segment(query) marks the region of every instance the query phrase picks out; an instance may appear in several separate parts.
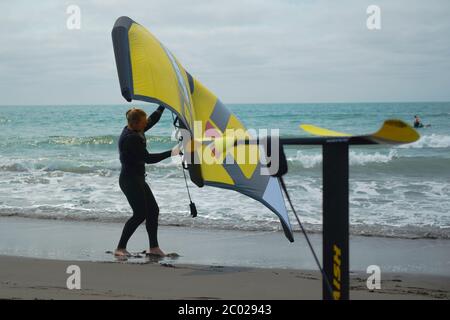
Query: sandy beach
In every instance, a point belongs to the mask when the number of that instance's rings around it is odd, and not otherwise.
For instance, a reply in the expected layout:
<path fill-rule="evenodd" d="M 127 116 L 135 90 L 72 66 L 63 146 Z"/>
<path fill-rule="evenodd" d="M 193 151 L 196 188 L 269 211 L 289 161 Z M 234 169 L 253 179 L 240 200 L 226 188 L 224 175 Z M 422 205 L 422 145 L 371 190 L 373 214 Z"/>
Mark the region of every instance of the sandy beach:
<path fill-rule="evenodd" d="M 17 218 L 0 218 L 0 299 L 270 299 L 321 299 L 321 281 L 303 239 L 298 234 L 294 245 L 287 244 L 280 233 L 269 233 L 235 232 L 228 230 L 206 230 L 177 227 L 161 227 L 161 241 L 169 252 L 177 252 L 181 256 L 177 258 L 167 258 L 157 261 L 143 257 L 120 262 L 107 252 L 113 248 L 121 227 L 120 223 L 105 223 L 41 220 Z M 449 263 L 449 242 L 440 240 L 414 240 L 365 237 L 353 237 L 351 241 L 352 250 L 351 299 L 450 299 L 450 276 L 446 267 Z M 382 286 L 380 290 L 369 291 L 366 286 L 367 276 L 364 265 L 379 263 L 382 269 Z M 79 265 L 81 272 L 81 290 L 69 290 L 65 284 L 69 276 L 66 272 L 70 265 Z M 145 231 L 140 228 L 130 243 L 130 250 L 140 251 L 145 243 Z M 321 234 L 314 234 L 312 238 L 314 246 L 319 248 Z"/>
<path fill-rule="evenodd" d="M 156 262 L 138 263 L 91 262 L 50 260 L 1 256 L 0 263 L 2 267 L 0 273 L 0 299 L 7 299 L 270 299 L 321 299 L 321 281 L 317 272 L 286 269 L 277 269 L 226 267 L 198 265 L 176 265 Z M 353 274 L 351 284 L 351 299 L 450 299 L 450 286 L 448 277 L 428 276 L 416 276 L 408 274 L 386 274 L 382 283 L 382 289 L 371 292 L 365 286 L 365 275 Z M 81 270 L 81 290 L 69 290 L 66 286 L 67 277 L 66 270 L 69 265 L 78 265 Z"/>

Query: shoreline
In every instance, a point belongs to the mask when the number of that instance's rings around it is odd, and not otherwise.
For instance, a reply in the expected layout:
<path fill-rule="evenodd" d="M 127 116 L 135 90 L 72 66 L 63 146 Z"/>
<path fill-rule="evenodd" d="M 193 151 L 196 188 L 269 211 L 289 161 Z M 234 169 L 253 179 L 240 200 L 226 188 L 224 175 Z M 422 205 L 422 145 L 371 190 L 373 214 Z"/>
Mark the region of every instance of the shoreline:
<path fill-rule="evenodd" d="M 1 217 L 0 225 L 0 299 L 321 299 L 322 282 L 304 238 L 298 234 L 294 243 L 289 243 L 281 233 L 254 232 L 213 230 L 213 231 L 182 227 L 161 227 L 159 234 L 160 242 L 165 253 L 176 252 L 180 257 L 155 260 L 144 257 L 119 261 L 105 251 L 112 251 L 121 231 L 122 225 L 115 223 L 95 223 L 41 220 L 23 218 Z M 412 240 L 365 237 L 350 237 L 351 257 L 351 299 L 450 299 L 450 241 L 421 239 Z M 381 290 L 369 291 L 366 286 L 367 275 L 366 267 L 375 264 L 381 267 Z M 65 287 L 68 275 L 66 271 L 69 265 L 80 266 L 82 277 L 81 282 L 82 290 L 69 290 Z M 129 250 L 134 252 L 143 250 L 147 241 L 145 228 L 140 227 L 130 241 Z M 311 241 L 317 253 L 321 256 L 321 235 L 311 234 Z"/>
<path fill-rule="evenodd" d="M 294 243 L 289 243 L 281 232 L 259 232 L 227 230 L 210 230 L 199 228 L 160 226 L 159 231 L 159 240 L 163 252 L 180 254 L 178 258 L 167 258 L 168 262 L 179 264 L 219 265 L 226 266 L 316 270 L 317 267 L 302 234 L 296 233 Z M 90 261 L 114 261 L 113 256 L 105 252 L 115 250 L 123 225 L 119 223 L 108 223 L 33 219 L 12 217 L 0 217 L 0 255 L 63 260 Z M 450 276 L 450 241 L 435 239 L 400 239 L 358 236 L 350 236 L 350 271 L 365 271 L 369 265 L 378 265 L 383 272 L 393 272 Z M 145 226 L 141 225 L 131 239 L 128 246 L 129 252 L 140 252 L 149 248 Z M 317 254 L 321 259 L 322 235 L 313 233 L 308 235 Z M 135 262 L 144 262 L 137 258 Z"/>
<path fill-rule="evenodd" d="M 433 228 L 415 227 L 410 225 L 397 227 L 381 225 L 367 225 L 355 224 L 349 226 L 349 234 L 353 237 L 369 237 L 392 239 L 417 240 L 450 240 L 450 235 L 446 230 L 449 228 Z M 105 218 L 101 219 L 96 217 L 82 219 L 78 217 L 65 217 L 32 215 L 16 213 L 0 213 L 0 219 L 16 218 L 18 219 L 54 221 L 82 223 L 115 224 L 124 224 L 130 216 L 119 218 Z M 232 231 L 245 232 L 268 233 L 283 233 L 281 228 L 276 230 L 269 228 L 258 229 L 254 228 L 231 229 L 226 227 L 220 227 L 216 225 L 210 225 L 198 223 L 186 224 L 172 222 L 164 223 L 160 222 L 159 227 L 174 227 L 204 230 Z M 316 224 L 302 223 L 308 233 L 322 235 L 321 227 Z M 293 230 L 294 236 L 298 235 L 302 236 L 302 231 L 298 229 Z"/>

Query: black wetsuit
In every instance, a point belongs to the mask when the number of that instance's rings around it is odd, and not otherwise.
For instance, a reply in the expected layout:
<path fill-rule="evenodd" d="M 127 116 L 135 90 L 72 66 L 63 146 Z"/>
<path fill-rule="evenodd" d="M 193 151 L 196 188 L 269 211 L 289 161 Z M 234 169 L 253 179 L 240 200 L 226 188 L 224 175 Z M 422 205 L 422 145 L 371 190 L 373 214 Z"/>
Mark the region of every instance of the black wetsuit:
<path fill-rule="evenodd" d="M 414 128 L 421 128 L 425 126 L 419 121 L 415 121 L 414 124 Z"/>
<path fill-rule="evenodd" d="M 151 190 L 145 180 L 145 163 L 156 163 L 170 157 L 171 155 L 171 150 L 160 153 L 148 153 L 146 146 L 146 139 L 144 134 L 130 129 L 125 125 L 118 142 L 121 165 L 122 165 L 119 180 L 119 185 L 126 197 L 133 211 L 133 216 L 126 222 L 118 245 L 118 249 L 126 249 L 127 243 L 130 238 L 140 224 L 146 219 L 146 228 L 149 238 L 150 248 L 158 247 L 157 232 L 158 224 L 159 208 Z M 157 111 L 153 112 L 149 117 L 145 132 L 152 127 L 158 122 L 164 109 L 165 108 L 160 106 Z"/>

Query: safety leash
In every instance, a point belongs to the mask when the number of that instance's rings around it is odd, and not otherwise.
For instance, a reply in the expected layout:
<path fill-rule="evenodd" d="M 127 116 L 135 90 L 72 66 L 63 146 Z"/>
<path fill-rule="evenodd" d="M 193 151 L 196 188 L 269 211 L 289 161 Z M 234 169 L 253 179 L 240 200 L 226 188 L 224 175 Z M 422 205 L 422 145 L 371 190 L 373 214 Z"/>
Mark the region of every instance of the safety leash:
<path fill-rule="evenodd" d="M 190 213 L 193 218 L 197 216 L 197 211 L 195 203 L 192 200 L 190 192 L 187 181 L 187 176 L 186 178 L 185 170 L 188 169 L 187 164 L 185 168 L 185 166 L 182 158 L 183 154 L 181 151 L 180 153 L 182 170 L 186 188 L 188 196 L 190 203 L 189 205 L 190 209 Z M 170 113 L 172 114 L 173 124 L 178 133 L 179 129 L 179 124 L 176 123 L 179 121 L 178 116 L 174 116 L 174 112 Z M 182 142 L 183 137 L 181 135 L 178 139 L 179 142 Z M 176 132 L 175 135 L 176 137 Z"/>

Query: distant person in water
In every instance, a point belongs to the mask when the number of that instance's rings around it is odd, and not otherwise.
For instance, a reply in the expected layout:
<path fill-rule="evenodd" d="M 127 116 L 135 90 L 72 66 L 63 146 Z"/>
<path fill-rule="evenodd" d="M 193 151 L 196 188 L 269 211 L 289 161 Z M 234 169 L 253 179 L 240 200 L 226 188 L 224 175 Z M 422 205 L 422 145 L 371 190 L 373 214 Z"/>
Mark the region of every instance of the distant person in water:
<path fill-rule="evenodd" d="M 432 126 L 430 124 L 426 125 L 424 125 L 418 115 L 415 115 L 414 118 L 414 128 L 419 128 L 428 127 Z"/>
<path fill-rule="evenodd" d="M 421 120 L 418 115 L 415 115 L 414 118 L 414 128 L 422 128 L 424 126 Z"/>
<path fill-rule="evenodd" d="M 126 249 L 128 241 L 140 224 L 146 221 L 146 228 L 149 240 L 149 249 L 148 253 L 161 256 L 165 256 L 164 252 L 160 249 L 157 237 L 159 209 L 158 205 L 150 188 L 145 180 L 145 163 L 156 163 L 172 156 L 180 155 L 180 150 L 177 146 L 170 150 L 160 153 L 148 153 L 146 146 L 146 138 L 144 132 L 150 129 L 159 121 L 164 110 L 164 106 L 160 106 L 147 118 L 145 111 L 137 108 L 132 108 L 126 112 L 127 124 L 123 129 L 118 142 L 118 146 L 120 155 L 121 169 L 119 180 L 119 184 L 120 188 L 125 195 L 132 209 L 133 213 L 132 217 L 126 222 L 119 242 L 117 248 L 114 252 L 115 256 L 130 256 L 130 254 Z"/>

